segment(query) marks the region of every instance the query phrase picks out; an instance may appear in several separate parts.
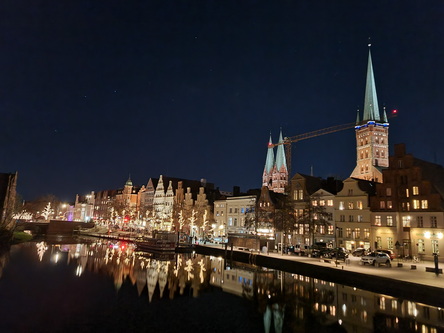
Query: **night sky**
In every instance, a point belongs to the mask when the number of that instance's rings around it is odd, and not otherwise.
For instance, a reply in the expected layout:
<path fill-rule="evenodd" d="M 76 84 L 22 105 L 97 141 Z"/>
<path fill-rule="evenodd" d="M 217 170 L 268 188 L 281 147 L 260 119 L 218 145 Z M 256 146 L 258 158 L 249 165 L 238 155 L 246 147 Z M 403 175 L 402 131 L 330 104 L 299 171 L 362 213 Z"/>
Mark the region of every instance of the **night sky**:
<path fill-rule="evenodd" d="M 398 117 L 390 121 L 390 151 L 395 143 L 405 143 L 408 152 L 424 160 L 444 165 L 444 139 L 442 133 L 444 105 L 444 1 L 345 1 L 230 1 L 124 1 L 72 0 L 60 1 L 2 0 L 0 4 L 0 150 L 0 172 L 19 172 L 18 191 L 27 201 L 46 194 L 54 194 L 62 200 L 73 201 L 76 194 L 122 187 L 130 174 L 135 185 L 146 184 L 150 177 L 166 176 L 189 179 L 205 179 L 226 191 L 237 185 L 243 190 L 260 187 L 270 131 L 275 142 L 282 127 L 284 137 L 355 121 L 357 108 L 363 110 L 369 36 L 380 108 L 398 109 Z M 293 171 L 322 177 L 335 176 L 345 180 L 354 169 L 356 158 L 354 129 L 298 142 L 293 148 Z"/>

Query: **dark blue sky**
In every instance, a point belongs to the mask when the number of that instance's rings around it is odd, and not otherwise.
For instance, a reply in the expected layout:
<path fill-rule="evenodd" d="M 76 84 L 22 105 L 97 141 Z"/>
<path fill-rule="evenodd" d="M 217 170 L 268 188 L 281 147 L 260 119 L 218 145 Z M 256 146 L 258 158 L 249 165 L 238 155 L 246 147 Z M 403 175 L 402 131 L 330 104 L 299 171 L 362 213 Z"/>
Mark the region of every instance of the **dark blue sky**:
<path fill-rule="evenodd" d="M 444 140 L 441 133 L 444 108 L 444 3 L 440 1 L 246 1 L 86 1 L 82 0 L 56 1 L 5 0 L 0 2 L 0 132 L 0 172 L 19 172 L 18 192 L 28 201 L 44 194 L 54 194 L 64 200 L 74 200 L 76 194 L 122 187 L 130 174 L 134 184 L 146 184 L 149 178 L 163 175 L 191 179 L 205 178 L 226 191 L 239 184 L 242 190 L 260 187 L 269 133 L 277 140 L 280 126 L 285 137 L 356 120 L 356 109 L 363 106 L 368 51 L 367 42 L 371 36 L 373 62 L 379 102 L 390 110 L 399 109 L 399 116 L 391 121 L 389 144 L 406 143 L 407 151 L 422 159 L 444 165 Z M 315 176 L 348 178 L 355 165 L 356 154 L 354 131 L 349 130 L 300 142 L 293 147 L 293 172 L 309 173 L 312 165 Z"/>

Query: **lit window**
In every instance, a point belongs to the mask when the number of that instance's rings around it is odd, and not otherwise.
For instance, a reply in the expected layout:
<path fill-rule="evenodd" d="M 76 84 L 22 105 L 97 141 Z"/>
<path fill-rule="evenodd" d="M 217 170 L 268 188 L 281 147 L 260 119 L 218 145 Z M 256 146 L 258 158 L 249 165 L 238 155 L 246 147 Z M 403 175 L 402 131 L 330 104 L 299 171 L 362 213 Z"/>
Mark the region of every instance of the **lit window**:
<path fill-rule="evenodd" d="M 418 200 L 413 200 L 413 209 L 419 209 L 420 207 L 420 201 Z"/>
<path fill-rule="evenodd" d="M 392 209 L 392 201 L 387 201 L 387 207 L 388 209 Z"/>
<path fill-rule="evenodd" d="M 348 209 L 354 209 L 354 207 L 353 202 L 348 202 Z"/>
<path fill-rule="evenodd" d="M 312 201 L 312 206 L 317 206 L 317 201 L 315 200 Z"/>
<path fill-rule="evenodd" d="M 364 237 L 365 239 L 369 239 L 370 237 L 370 229 L 366 229 L 368 228 L 364 229 Z"/>
<path fill-rule="evenodd" d="M 325 206 L 325 200 L 320 200 L 319 205 L 321 206 Z"/>
<path fill-rule="evenodd" d="M 357 201 L 356 204 L 357 209 L 362 210 L 363 208 L 363 206 L 362 201 Z"/>
<path fill-rule="evenodd" d="M 410 221 L 410 216 L 403 216 L 402 219 L 403 227 L 409 227 L 411 226 Z"/>
<path fill-rule="evenodd" d="M 331 199 L 329 200 L 327 200 L 327 206 L 328 206 L 332 207 L 333 205 L 333 200 Z"/>
<path fill-rule="evenodd" d="M 412 193 L 414 195 L 419 195 L 419 190 L 418 186 L 413 186 Z"/>
<path fill-rule="evenodd" d="M 393 216 L 387 216 L 387 226 L 393 226 Z"/>
<path fill-rule="evenodd" d="M 341 201 L 339 203 L 339 210 L 344 210 L 344 203 L 345 202 Z"/>
<path fill-rule="evenodd" d="M 406 192 L 406 197 L 409 197 L 409 190 L 407 187 Z"/>
<path fill-rule="evenodd" d="M 385 209 L 386 205 L 385 206 L 385 201 L 380 201 L 380 209 Z"/>
<path fill-rule="evenodd" d="M 346 237 L 349 238 L 350 238 L 352 234 L 351 229 L 352 228 L 346 228 Z"/>
<path fill-rule="evenodd" d="M 381 226 L 381 216 L 377 215 L 379 216 L 375 216 L 375 225 L 377 226 Z"/>
<path fill-rule="evenodd" d="M 428 200 L 421 200 L 421 209 L 428 209 Z"/>

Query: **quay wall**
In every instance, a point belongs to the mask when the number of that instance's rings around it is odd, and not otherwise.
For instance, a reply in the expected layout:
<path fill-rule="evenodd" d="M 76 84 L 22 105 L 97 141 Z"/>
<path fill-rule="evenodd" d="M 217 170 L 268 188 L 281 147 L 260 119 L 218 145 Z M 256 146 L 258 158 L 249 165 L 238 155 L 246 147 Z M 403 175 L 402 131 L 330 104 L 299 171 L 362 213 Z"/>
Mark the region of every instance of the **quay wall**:
<path fill-rule="evenodd" d="M 221 244 L 221 248 L 208 247 L 196 245 L 195 249 L 197 253 L 208 255 L 221 256 L 228 260 L 237 261 L 284 271 L 291 273 L 304 275 L 323 280 L 345 285 L 371 291 L 377 293 L 390 295 L 401 299 L 406 298 L 413 301 L 424 303 L 440 307 L 444 307 L 444 288 L 435 287 L 422 284 L 418 284 L 397 279 L 393 279 L 383 276 L 373 275 L 347 270 L 343 270 L 342 267 L 345 263 L 341 261 L 337 268 L 333 263 L 331 267 L 318 265 L 307 262 L 277 258 L 266 254 L 254 253 L 247 251 L 231 250 L 230 246 L 225 250 Z"/>

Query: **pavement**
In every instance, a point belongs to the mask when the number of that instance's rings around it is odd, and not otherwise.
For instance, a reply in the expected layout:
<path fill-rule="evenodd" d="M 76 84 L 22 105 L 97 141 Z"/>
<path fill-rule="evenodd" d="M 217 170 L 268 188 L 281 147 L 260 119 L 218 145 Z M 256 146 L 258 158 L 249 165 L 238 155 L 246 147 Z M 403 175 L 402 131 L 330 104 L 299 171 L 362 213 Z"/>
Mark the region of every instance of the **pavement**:
<path fill-rule="evenodd" d="M 345 271 L 351 271 L 374 276 L 374 275 L 417 284 L 431 286 L 440 288 L 444 288 L 444 274 L 435 274 L 434 270 L 435 266 L 434 262 L 430 261 L 424 261 L 414 262 L 411 260 L 394 259 L 390 267 L 383 265 L 377 267 L 369 265 L 360 265 L 360 257 L 349 256 L 348 260 L 344 261 L 338 261 L 337 265 L 334 260 L 326 260 L 318 258 L 312 258 L 305 256 L 282 254 L 275 252 L 270 252 L 267 254 L 260 253 L 263 255 L 291 261 L 298 261 L 314 265 L 322 266 Z M 204 246 L 221 248 L 221 244 L 199 244 Z M 439 263 L 439 268 L 444 268 L 444 263 Z M 240 248 L 234 247 L 233 250 L 244 251 Z M 426 271 L 426 267 L 433 270 L 432 272 Z"/>

